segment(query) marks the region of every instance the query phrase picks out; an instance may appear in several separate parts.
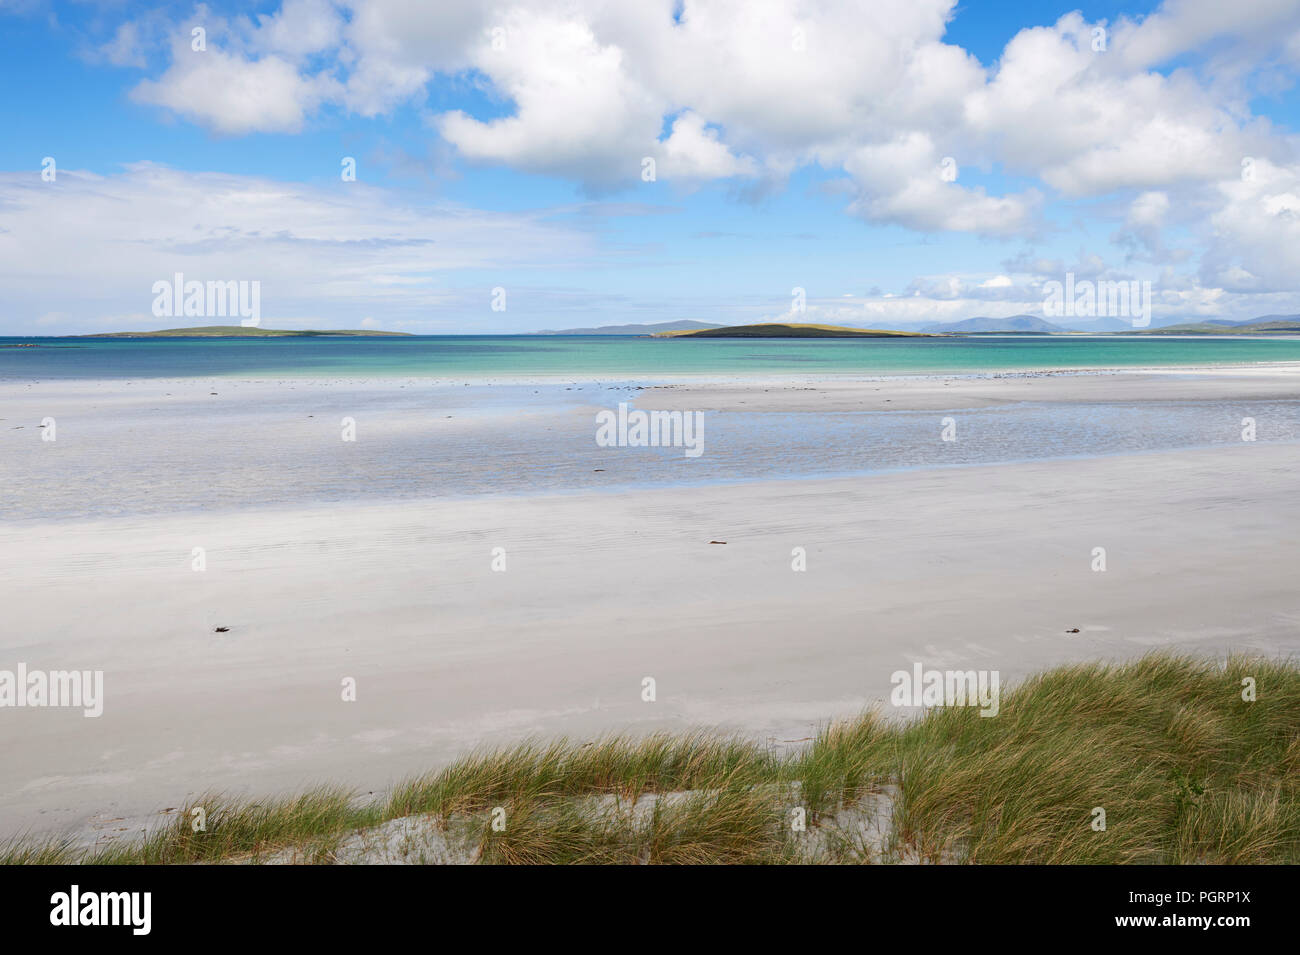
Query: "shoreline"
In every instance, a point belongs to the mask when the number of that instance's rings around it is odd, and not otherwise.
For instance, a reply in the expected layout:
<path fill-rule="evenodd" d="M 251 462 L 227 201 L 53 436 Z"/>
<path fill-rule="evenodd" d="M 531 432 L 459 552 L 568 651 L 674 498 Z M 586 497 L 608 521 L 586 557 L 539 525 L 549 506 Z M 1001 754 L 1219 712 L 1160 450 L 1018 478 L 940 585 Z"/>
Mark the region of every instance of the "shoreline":
<path fill-rule="evenodd" d="M 1282 377 L 1300 376 L 1300 361 L 1247 361 L 1182 365 L 1118 366 L 1113 365 L 1001 369 L 976 372 L 895 372 L 864 373 L 860 370 L 742 374 L 729 371 L 630 374 L 614 371 L 604 374 L 506 374 L 455 376 L 413 375 L 380 375 L 256 374 L 239 373 L 180 376 L 88 377 L 19 377 L 0 375 L 0 386 L 79 384 L 184 384 L 214 381 L 272 385 L 348 385 L 375 386 L 393 384 L 437 387 L 596 384 L 654 386 L 658 384 L 721 382 L 749 385 L 767 383 L 785 384 L 953 380 L 959 382 L 992 380 L 1108 376 L 1195 376 L 1199 377 L 1276 375 Z"/>
<path fill-rule="evenodd" d="M 1071 374 L 958 377 L 762 379 L 756 383 L 728 376 L 676 383 L 618 382 L 470 386 L 395 379 L 213 379 L 50 381 L 19 386 L 0 383 L 0 478 L 12 482 L 13 493 L 0 510 L 7 520 L 29 528 L 93 519 L 272 511 L 302 504 L 347 508 L 375 501 L 411 504 L 678 489 L 687 492 L 765 482 L 822 480 L 1097 458 L 1218 447 L 1239 442 L 1242 419 L 1258 417 L 1258 443 L 1272 445 L 1300 442 L 1300 371 L 1299 367 L 1198 374 Z M 690 462 L 673 453 L 614 452 L 594 442 L 596 414 L 624 403 L 639 409 L 698 415 L 707 429 L 709 453 Z M 940 425 L 950 417 L 962 425 L 962 443 L 940 443 Z M 360 442 L 340 443 L 340 421 L 356 421 Z M 57 422 L 57 443 L 40 441 L 45 420 Z"/>
<path fill-rule="evenodd" d="M 666 489 L 688 492 L 767 481 L 812 481 L 1048 460 L 1076 460 L 1221 446 L 1239 441 L 1243 418 L 1258 419 L 1258 443 L 1280 444 L 1300 441 L 1300 371 L 1300 367 L 1180 372 L 965 377 L 710 378 L 686 382 L 523 383 L 473 386 L 406 379 L 216 379 L 53 381 L 0 386 L 0 476 L 14 489 L 0 511 L 22 527 L 95 518 L 270 511 L 300 503 L 350 507 L 369 502 L 442 503 L 536 495 L 555 500 L 577 494 Z M 647 450 L 614 453 L 594 442 L 596 414 L 624 403 L 636 408 L 697 415 L 708 434 L 708 453 L 693 460 Z M 961 421 L 962 443 L 940 443 L 940 424 Z M 341 422 L 354 421 L 360 440 L 341 444 Z M 57 423 L 57 443 L 40 441 L 46 420 Z"/>
<path fill-rule="evenodd" d="M 270 505 L 263 508 L 247 505 L 144 513 L 126 512 L 91 518 L 80 516 L 6 516 L 3 523 L 17 529 L 59 528 L 92 525 L 124 525 L 145 520 L 163 520 L 169 518 L 216 518 L 246 514 L 260 514 L 267 517 L 301 510 L 346 512 L 361 508 L 383 509 L 406 506 L 439 505 L 452 506 L 477 502 L 500 503 L 608 497 L 642 493 L 741 490 L 758 485 L 789 485 L 793 489 L 810 482 L 842 482 L 942 472 L 960 472 L 979 469 L 1025 466 L 1046 463 L 1079 463 L 1222 450 L 1223 445 L 1193 445 L 1173 450 L 1163 449 L 1008 459 L 992 463 L 982 462 L 920 465 L 865 471 L 828 472 L 780 477 L 758 476 L 737 480 L 726 479 L 633 485 L 622 484 L 606 487 L 550 487 L 527 492 L 511 491 L 490 491 L 421 498 L 375 497 L 360 501 L 342 499 L 312 502 L 296 507 Z M 1293 447 L 1300 461 L 1300 440 L 1256 441 L 1259 447 Z"/>

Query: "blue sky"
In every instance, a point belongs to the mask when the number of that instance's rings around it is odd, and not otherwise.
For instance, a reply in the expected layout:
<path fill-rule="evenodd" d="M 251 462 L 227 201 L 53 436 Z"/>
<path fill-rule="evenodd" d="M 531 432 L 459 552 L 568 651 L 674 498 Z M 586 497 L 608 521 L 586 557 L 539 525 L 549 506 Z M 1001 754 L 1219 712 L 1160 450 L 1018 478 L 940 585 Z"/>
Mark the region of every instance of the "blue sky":
<path fill-rule="evenodd" d="M 1044 283 L 1063 278 L 1150 281 L 1155 322 L 1300 312 L 1300 161 L 1296 154 L 1300 3 L 1253 0 L 1225 11 L 1218 1 L 1071 4 L 890 0 L 869 6 L 773 0 L 627 4 L 522 2 L 433 5 L 404 0 L 288 0 L 272 3 L 153 4 L 0 0 L 0 124 L 0 334 L 57 334 L 218 322 L 162 319 L 151 312 L 153 282 L 182 271 L 188 279 L 259 281 L 267 327 L 377 327 L 419 332 L 501 332 L 690 318 L 723 323 L 778 319 L 906 328 L 982 315 L 1041 314 Z M 356 159 L 356 182 L 340 178 L 342 158 Z M 506 309 L 492 310 L 492 289 L 506 289 Z M 806 309 L 792 310 L 793 288 L 806 290 Z M 44 157 L 55 159 L 54 180 L 41 177 Z M 194 27 L 205 29 L 203 49 L 193 49 Z"/>

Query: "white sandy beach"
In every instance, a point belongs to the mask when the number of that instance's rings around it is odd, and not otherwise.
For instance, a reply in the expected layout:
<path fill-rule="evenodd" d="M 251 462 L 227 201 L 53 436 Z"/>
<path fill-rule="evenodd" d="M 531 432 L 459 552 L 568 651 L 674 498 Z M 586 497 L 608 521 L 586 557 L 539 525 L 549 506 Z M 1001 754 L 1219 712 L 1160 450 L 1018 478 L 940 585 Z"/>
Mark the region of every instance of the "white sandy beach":
<path fill-rule="evenodd" d="M 1293 363 L 1260 364 L 1253 367 L 1171 368 L 1097 372 L 1037 372 L 971 376 L 928 376 L 867 379 L 837 378 L 673 382 L 651 389 L 645 400 L 664 409 L 807 411 L 822 412 L 973 409 L 1026 401 L 1076 403 L 1209 400 L 1241 402 L 1300 398 L 1300 368 Z"/>
<path fill-rule="evenodd" d="M 469 749 L 528 737 L 709 726 L 791 746 L 821 723 L 887 700 L 891 673 L 920 660 L 926 667 L 999 670 L 1005 683 L 1065 660 L 1129 658 L 1161 646 L 1207 654 L 1300 652 L 1300 591 L 1296 590 L 1299 445 L 1243 442 L 1218 448 L 928 470 L 853 478 L 445 501 L 320 504 L 293 508 L 126 516 L 94 521 L 24 521 L 0 527 L 0 577 L 4 607 L 0 667 L 103 669 L 105 713 L 95 720 L 58 708 L 0 710 L 0 837 L 23 831 L 72 831 L 94 839 L 134 831 L 201 792 L 276 793 L 327 781 L 377 792 L 398 778 L 436 768 Z M 1068 376 L 868 382 L 677 383 L 654 394 L 653 407 L 709 408 L 724 405 L 803 410 L 835 403 L 957 407 L 1002 400 L 1288 399 L 1300 398 L 1300 379 L 1289 373 L 1190 377 L 1164 375 Z M 129 401 L 127 383 L 96 383 L 107 400 Z M 357 702 L 341 701 L 341 680 L 357 680 Z M 641 700 L 643 677 L 657 680 L 657 701 Z M 796 546 L 807 551 L 807 572 L 790 569 Z M 1107 571 L 1091 570 L 1096 546 L 1107 549 Z M 191 570 L 194 547 L 205 548 L 206 571 Z M 493 571 L 493 548 L 505 548 L 506 571 Z M 21 386 L 3 385 L 8 417 Z"/>

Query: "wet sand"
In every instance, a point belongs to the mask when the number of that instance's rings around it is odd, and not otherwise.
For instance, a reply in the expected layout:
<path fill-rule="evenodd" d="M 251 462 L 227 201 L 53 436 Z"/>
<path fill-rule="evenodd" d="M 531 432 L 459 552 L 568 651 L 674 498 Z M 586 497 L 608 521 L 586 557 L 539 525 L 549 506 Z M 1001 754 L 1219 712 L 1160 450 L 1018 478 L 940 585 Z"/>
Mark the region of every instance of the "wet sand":
<path fill-rule="evenodd" d="M 96 720 L 67 709 L 0 709 L 0 833 L 70 830 L 86 840 L 127 834 L 204 791 L 273 794 L 327 781 L 377 791 L 399 778 L 435 768 L 473 748 L 534 736 L 709 727 L 780 741 L 804 738 L 820 723 L 887 700 L 891 673 L 919 661 L 929 668 L 998 669 L 1005 683 L 1065 660 L 1126 659 L 1161 646 L 1207 654 L 1300 652 L 1298 445 L 1245 443 L 1223 448 L 921 471 L 835 480 L 772 481 L 702 488 L 305 507 L 0 525 L 1 668 L 103 669 L 105 710 Z M 813 401 L 763 384 L 712 392 L 757 401 Z M 1290 378 L 1241 376 L 1215 388 L 1290 388 Z M 1024 379 L 1030 388 L 1116 388 L 1054 377 Z M 657 701 L 642 701 L 643 678 L 656 679 Z M 806 549 L 807 571 L 792 571 L 793 549 Z M 1107 549 L 1107 571 L 1092 570 L 1096 547 Z M 995 399 L 996 387 L 979 384 L 971 400 Z M 341 699 L 346 678 L 356 679 L 356 702 Z M 192 570 L 195 547 L 203 548 L 206 570 Z M 493 570 L 495 548 L 504 548 L 505 570 Z M 1160 378 L 1163 397 L 1183 379 Z"/>

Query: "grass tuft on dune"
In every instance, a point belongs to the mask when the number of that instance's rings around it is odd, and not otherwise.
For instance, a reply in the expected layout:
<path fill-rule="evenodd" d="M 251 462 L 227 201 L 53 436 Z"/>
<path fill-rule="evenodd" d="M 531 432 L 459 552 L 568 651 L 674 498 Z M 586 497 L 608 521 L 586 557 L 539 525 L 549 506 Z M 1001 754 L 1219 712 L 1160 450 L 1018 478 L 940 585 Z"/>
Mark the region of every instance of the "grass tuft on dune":
<path fill-rule="evenodd" d="M 697 734 L 536 743 L 471 755 L 442 770 L 401 784 L 383 802 L 363 804 L 348 790 L 320 789 L 289 799 L 249 802 L 213 796 L 199 799 L 144 840 L 77 852 L 66 841 L 16 841 L 0 849 L 5 864 L 377 861 L 355 845 L 396 820 L 407 826 L 397 847 L 380 861 L 421 861 L 428 857 L 501 864 L 602 864 L 950 862 L 985 864 L 1300 863 L 1300 665 L 1238 656 L 1223 662 L 1157 653 L 1131 663 L 1066 665 L 1034 677 L 1004 695 L 999 716 L 983 719 L 975 708 L 934 708 L 915 721 L 886 721 L 875 713 L 826 727 L 806 750 L 782 758 L 744 740 Z M 193 831 L 192 808 L 204 808 L 206 831 Z M 1256 700 L 1241 698 L 1245 679 L 1254 680 Z M 1093 828 L 1099 808 L 1105 815 L 1105 830 Z"/>

